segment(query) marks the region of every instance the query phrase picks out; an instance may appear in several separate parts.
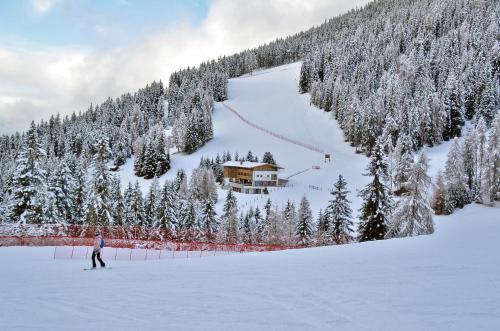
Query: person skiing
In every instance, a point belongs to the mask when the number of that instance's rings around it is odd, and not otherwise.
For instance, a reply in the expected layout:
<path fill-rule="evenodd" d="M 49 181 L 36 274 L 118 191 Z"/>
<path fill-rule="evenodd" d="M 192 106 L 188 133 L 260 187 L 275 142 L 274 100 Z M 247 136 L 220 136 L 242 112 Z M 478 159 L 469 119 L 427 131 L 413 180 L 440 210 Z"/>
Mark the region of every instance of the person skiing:
<path fill-rule="evenodd" d="M 105 263 L 102 261 L 101 256 L 101 250 L 103 246 L 103 240 L 101 235 L 99 231 L 96 231 L 92 256 L 92 269 L 96 269 L 96 263 L 95 258 L 97 255 L 97 258 L 100 263 L 101 268 L 105 268 Z"/>

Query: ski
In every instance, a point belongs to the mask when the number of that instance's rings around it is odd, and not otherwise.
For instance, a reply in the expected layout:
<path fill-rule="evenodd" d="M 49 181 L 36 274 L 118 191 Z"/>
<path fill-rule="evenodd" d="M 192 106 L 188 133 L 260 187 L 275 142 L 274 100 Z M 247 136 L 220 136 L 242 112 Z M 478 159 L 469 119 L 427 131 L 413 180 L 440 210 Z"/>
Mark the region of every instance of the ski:
<path fill-rule="evenodd" d="M 84 268 L 83 271 L 87 271 L 98 270 L 108 269 L 107 270 L 113 269 L 110 267 L 102 267 L 104 268 L 98 267 L 100 268 Z"/>

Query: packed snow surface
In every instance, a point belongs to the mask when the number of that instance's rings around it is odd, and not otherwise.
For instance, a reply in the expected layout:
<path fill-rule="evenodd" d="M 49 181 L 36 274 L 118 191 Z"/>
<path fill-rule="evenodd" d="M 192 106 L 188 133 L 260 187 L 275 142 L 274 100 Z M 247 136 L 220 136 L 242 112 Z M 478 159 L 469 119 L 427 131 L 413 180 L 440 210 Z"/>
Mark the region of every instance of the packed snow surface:
<path fill-rule="evenodd" d="M 263 253 L 252 253 L 206 258 L 151 261 L 107 261 L 112 270 L 81 271 L 90 261 L 52 260 L 53 247 L 38 248 L 20 247 L 0 248 L 0 325 L 2 330 L 333 330 L 500 330 L 500 324 L 500 209 L 471 205 L 451 216 L 437 218 L 435 235 L 338 246 Z"/>

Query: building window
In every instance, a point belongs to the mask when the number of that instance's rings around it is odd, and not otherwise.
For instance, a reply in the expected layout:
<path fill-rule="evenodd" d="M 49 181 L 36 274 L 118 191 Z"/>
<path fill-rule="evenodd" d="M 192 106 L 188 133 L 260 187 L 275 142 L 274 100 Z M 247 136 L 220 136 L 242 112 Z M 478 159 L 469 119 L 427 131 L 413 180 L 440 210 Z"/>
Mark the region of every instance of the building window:
<path fill-rule="evenodd" d="M 277 175 L 276 174 L 272 174 L 271 176 L 271 180 L 277 180 Z"/>

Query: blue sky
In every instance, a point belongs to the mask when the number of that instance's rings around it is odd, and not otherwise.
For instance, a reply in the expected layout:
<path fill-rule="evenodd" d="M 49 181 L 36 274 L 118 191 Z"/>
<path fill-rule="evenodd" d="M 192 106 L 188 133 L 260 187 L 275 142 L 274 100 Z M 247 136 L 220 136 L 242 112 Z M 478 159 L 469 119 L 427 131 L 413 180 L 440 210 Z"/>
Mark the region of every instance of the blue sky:
<path fill-rule="evenodd" d="M 157 0 L 43 0 L 1 0 L 0 5 L 0 44 L 9 47 L 30 47 L 43 48 L 68 45 L 106 47 L 126 44 L 132 42 L 158 30 L 175 27 L 180 21 L 187 22 L 195 26 L 201 23 L 207 16 L 211 0 L 192 0 L 188 1 L 176 0 L 161 1 Z"/>

